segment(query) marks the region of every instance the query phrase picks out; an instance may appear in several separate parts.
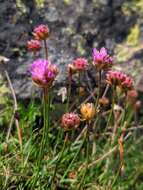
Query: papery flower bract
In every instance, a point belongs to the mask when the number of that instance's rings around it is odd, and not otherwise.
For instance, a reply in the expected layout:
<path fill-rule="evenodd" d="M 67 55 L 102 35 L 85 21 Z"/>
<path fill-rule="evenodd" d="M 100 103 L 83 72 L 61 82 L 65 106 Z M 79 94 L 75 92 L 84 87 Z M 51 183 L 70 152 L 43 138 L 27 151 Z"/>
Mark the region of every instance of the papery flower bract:
<path fill-rule="evenodd" d="M 39 86 L 40 87 L 49 87 L 51 86 L 53 81 L 58 73 L 58 70 L 56 66 L 54 65 L 53 65 L 46 60 L 44 59 L 39 59 L 35 61 L 34 61 L 30 67 L 30 71 L 32 78 L 33 82 Z"/>
<path fill-rule="evenodd" d="M 67 69 L 68 73 L 70 76 L 74 74 L 75 72 L 76 74 L 76 69 L 74 65 L 72 64 L 68 64 Z"/>
<path fill-rule="evenodd" d="M 99 104 L 104 107 L 105 105 L 106 107 L 109 103 L 109 99 L 106 97 L 102 97 L 100 98 L 99 99 Z"/>
<path fill-rule="evenodd" d="M 69 131 L 70 130 L 78 127 L 80 123 L 80 119 L 78 115 L 79 114 L 71 113 L 73 112 L 69 113 L 65 113 L 62 117 L 62 126 L 64 129 L 64 131 Z"/>
<path fill-rule="evenodd" d="M 95 107 L 93 103 L 84 103 L 86 104 L 82 104 L 80 110 L 81 114 L 83 119 L 88 120 L 93 119 L 94 115 L 95 117 L 96 112 Z"/>
<path fill-rule="evenodd" d="M 40 50 L 41 48 L 41 43 L 37 40 L 31 40 L 27 42 L 27 46 L 28 50 L 35 52 Z"/>
<path fill-rule="evenodd" d="M 34 29 L 33 33 L 33 37 L 34 36 L 36 40 L 44 40 L 48 38 L 49 36 L 49 30 L 48 26 L 42 24 L 38 26 Z"/>
<path fill-rule="evenodd" d="M 105 70 L 110 69 L 108 68 L 112 67 L 113 63 L 113 59 L 108 53 L 107 55 L 107 51 L 103 46 L 100 50 L 99 52 L 96 48 L 93 48 L 93 65 L 97 67 L 96 68 L 99 70 L 103 70 L 101 69 Z"/>
<path fill-rule="evenodd" d="M 106 75 L 106 80 L 108 84 L 112 85 L 117 86 L 123 90 L 131 90 L 133 87 L 133 79 L 132 81 L 131 77 L 127 76 L 127 75 L 120 71 L 108 71 L 108 73 Z"/>

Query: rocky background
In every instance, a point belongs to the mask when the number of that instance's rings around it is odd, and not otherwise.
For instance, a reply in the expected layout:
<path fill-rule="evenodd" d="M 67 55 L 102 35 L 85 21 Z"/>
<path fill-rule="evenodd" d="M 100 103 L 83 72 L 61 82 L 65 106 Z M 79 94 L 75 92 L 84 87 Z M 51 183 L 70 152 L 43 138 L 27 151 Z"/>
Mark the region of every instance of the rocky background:
<path fill-rule="evenodd" d="M 30 95 L 32 86 L 31 79 L 28 77 L 27 72 L 28 65 L 32 62 L 33 58 L 32 54 L 27 52 L 25 45 L 27 41 L 31 38 L 31 32 L 36 25 L 43 24 L 48 24 L 51 31 L 51 35 L 48 42 L 49 54 L 49 59 L 54 63 L 58 65 L 60 69 L 60 74 L 56 81 L 60 83 L 65 81 L 65 73 L 64 66 L 72 61 L 76 56 L 83 56 L 89 58 L 91 57 L 91 52 L 93 47 L 100 47 L 104 46 L 108 49 L 110 53 L 115 55 L 114 57 L 118 65 L 114 65 L 116 69 L 120 69 L 131 74 L 135 78 L 135 82 L 138 90 L 143 91 L 143 84 L 142 80 L 143 68 L 142 64 L 143 56 L 143 0 L 29 0 L 31 1 L 23 0 L 0 0 L 0 56 L 5 56 L 11 60 L 4 66 L 8 71 L 14 86 L 17 95 L 22 98 L 26 98 Z M 0 69 L 2 72 L 2 64 L 0 64 Z"/>

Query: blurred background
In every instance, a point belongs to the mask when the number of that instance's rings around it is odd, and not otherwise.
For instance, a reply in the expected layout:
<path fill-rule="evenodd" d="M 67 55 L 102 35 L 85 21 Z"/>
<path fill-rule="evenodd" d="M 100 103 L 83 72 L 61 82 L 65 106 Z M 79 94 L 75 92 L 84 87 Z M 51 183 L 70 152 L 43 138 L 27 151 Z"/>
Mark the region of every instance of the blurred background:
<path fill-rule="evenodd" d="M 17 95 L 23 98 L 27 98 L 30 94 L 32 85 L 31 82 L 27 75 L 27 71 L 28 65 L 33 61 L 33 55 L 27 52 L 26 47 L 27 40 L 28 40 L 32 37 L 31 32 L 35 26 L 42 24 L 46 24 L 49 26 L 51 33 L 50 39 L 48 40 L 49 58 L 55 64 L 59 65 L 61 72 L 57 82 L 63 82 L 65 78 L 64 66 L 72 61 L 76 57 L 86 57 L 91 59 L 92 48 L 95 47 L 99 48 L 105 46 L 114 57 L 115 61 L 115 68 L 126 72 L 130 74 L 134 77 L 137 89 L 141 92 L 143 91 L 143 68 L 142 64 L 143 56 L 143 0 L 29 0 L 0 0 L 0 59 L 4 56 L 11 60 L 5 65 L 5 66 L 8 71 L 14 86 Z M 2 71 L 2 64 L 0 64 L 1 69 Z"/>

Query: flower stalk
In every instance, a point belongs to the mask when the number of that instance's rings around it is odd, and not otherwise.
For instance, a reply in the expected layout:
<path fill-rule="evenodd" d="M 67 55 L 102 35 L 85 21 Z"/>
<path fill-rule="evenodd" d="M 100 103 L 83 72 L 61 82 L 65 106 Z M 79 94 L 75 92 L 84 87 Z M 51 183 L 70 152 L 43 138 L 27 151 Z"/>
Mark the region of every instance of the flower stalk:
<path fill-rule="evenodd" d="M 44 41 L 45 54 L 45 59 L 48 60 L 48 50 L 47 43 L 46 39 L 42 41 Z"/>

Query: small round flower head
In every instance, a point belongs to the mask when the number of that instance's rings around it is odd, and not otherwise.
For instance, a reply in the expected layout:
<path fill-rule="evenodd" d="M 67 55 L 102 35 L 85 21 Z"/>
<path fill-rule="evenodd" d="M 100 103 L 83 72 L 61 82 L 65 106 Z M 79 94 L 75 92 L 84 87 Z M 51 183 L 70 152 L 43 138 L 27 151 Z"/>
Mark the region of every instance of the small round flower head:
<path fill-rule="evenodd" d="M 88 120 L 93 119 L 93 117 L 94 117 L 96 113 L 94 104 L 92 103 L 84 103 L 86 104 L 82 104 L 80 110 L 81 114 L 83 119 Z"/>
<path fill-rule="evenodd" d="M 95 47 L 93 50 L 93 65 L 96 66 L 97 69 L 100 70 L 106 70 L 112 67 L 113 63 L 113 59 L 108 53 L 107 55 L 107 50 L 103 47 L 98 51 Z"/>
<path fill-rule="evenodd" d="M 86 59 L 84 58 L 78 58 L 73 61 L 73 65 L 75 68 L 75 70 L 79 71 L 83 71 L 87 69 L 88 65 L 88 63 Z"/>
<path fill-rule="evenodd" d="M 107 79 L 106 79 L 108 84 L 116 86 L 123 90 L 127 91 L 132 89 L 133 87 L 133 79 L 132 81 L 131 77 L 127 76 L 127 75 L 120 71 L 108 71 L 107 76 L 106 74 Z"/>
<path fill-rule="evenodd" d="M 67 113 L 62 116 L 62 126 L 64 129 L 64 131 L 68 131 L 74 129 L 72 128 L 77 128 L 80 124 L 80 119 L 78 115 L 78 114 L 73 113 L 71 112 L 72 113 Z"/>
<path fill-rule="evenodd" d="M 78 58 L 74 60 L 73 63 L 69 64 L 68 65 L 68 73 L 71 75 L 77 72 L 85 71 L 87 69 L 88 65 L 88 63 L 86 59 L 84 58 Z"/>
<path fill-rule="evenodd" d="M 29 51 L 33 51 L 34 53 L 40 50 L 41 49 L 41 45 L 39 41 L 37 40 L 31 40 L 27 42 L 27 47 Z"/>
<path fill-rule="evenodd" d="M 49 30 L 48 26 L 42 24 L 40 25 L 34 29 L 33 34 L 33 36 L 36 38 L 34 39 L 40 40 L 44 40 L 48 38 L 49 36 Z"/>
<path fill-rule="evenodd" d="M 54 65 L 50 64 L 47 60 L 43 59 L 39 59 L 35 61 L 34 61 L 31 66 L 30 68 L 30 72 L 32 77 L 33 82 L 39 86 L 40 87 L 44 87 L 42 88 L 49 87 L 50 87 L 55 78 L 58 73 L 57 67 Z"/>

